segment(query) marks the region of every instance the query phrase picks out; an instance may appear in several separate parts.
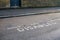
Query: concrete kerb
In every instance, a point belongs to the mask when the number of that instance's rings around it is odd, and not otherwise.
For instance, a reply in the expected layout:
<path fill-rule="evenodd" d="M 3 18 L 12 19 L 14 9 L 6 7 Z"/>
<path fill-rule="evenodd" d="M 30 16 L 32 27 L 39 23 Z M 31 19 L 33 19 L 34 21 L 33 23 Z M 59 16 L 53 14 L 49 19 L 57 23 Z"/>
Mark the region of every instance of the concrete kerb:
<path fill-rule="evenodd" d="M 51 12 L 45 12 L 33 13 L 27 13 L 23 14 L 13 15 L 1 16 L 0 15 L 0 19 L 7 18 L 17 17 L 28 16 L 35 15 L 46 14 L 55 13 L 59 13 L 60 11 L 53 11 Z"/>

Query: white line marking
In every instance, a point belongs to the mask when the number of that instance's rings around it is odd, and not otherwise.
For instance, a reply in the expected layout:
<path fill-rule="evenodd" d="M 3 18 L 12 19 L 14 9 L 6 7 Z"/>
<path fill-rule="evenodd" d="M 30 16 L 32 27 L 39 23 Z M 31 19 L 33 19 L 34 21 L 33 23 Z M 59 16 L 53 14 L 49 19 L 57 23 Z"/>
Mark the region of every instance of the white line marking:
<path fill-rule="evenodd" d="M 12 28 L 7 28 L 10 29 L 14 29 L 18 27 L 10 27 Z"/>
<path fill-rule="evenodd" d="M 21 32 L 25 31 L 26 30 L 17 28 L 18 31 Z"/>
<path fill-rule="evenodd" d="M 29 30 L 29 28 L 24 27 L 25 30 Z"/>

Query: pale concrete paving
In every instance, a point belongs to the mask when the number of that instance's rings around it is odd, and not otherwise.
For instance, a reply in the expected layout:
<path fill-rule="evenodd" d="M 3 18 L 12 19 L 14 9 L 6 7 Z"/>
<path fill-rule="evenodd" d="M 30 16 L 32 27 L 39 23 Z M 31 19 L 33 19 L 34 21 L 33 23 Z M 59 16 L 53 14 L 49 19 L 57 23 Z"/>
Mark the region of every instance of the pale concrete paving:
<path fill-rule="evenodd" d="M 38 15 L 26 16 L 20 17 L 16 17 L 12 18 L 0 19 L 0 40 L 60 40 L 60 13 L 50 13 L 52 14 L 48 14 Z M 52 25 L 48 26 L 50 25 L 39 28 L 37 28 L 32 30 L 28 30 L 21 32 L 17 31 L 16 28 L 14 29 L 9 30 L 6 28 L 15 27 L 17 27 L 17 24 L 19 26 L 23 25 L 22 24 L 27 26 L 34 23 L 40 23 L 40 26 L 42 24 L 46 24 L 49 20 L 54 22 L 51 23 L 57 22 L 55 23 L 57 24 Z M 38 27 L 38 26 L 37 25 L 37 27 Z"/>

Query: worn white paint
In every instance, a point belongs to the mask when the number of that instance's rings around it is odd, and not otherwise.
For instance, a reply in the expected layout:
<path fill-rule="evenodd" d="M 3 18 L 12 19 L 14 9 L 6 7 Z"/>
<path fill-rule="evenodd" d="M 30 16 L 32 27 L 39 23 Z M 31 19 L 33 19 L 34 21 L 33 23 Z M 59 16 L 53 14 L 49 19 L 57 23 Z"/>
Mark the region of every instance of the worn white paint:
<path fill-rule="evenodd" d="M 8 30 L 15 29 L 20 32 L 26 31 L 27 30 L 31 30 L 44 27 L 46 26 L 47 27 L 52 25 L 56 25 L 57 23 L 54 21 L 59 20 L 60 20 L 60 19 L 56 19 L 48 21 L 44 24 L 36 23 L 34 23 L 28 26 L 22 26 L 24 25 L 15 27 L 7 28 Z"/>
<path fill-rule="evenodd" d="M 21 32 L 25 31 L 22 27 L 22 29 L 17 28 L 18 31 Z"/>
<path fill-rule="evenodd" d="M 10 29 L 14 29 L 18 27 L 13 27 L 9 28 L 6 28 L 10 30 Z"/>

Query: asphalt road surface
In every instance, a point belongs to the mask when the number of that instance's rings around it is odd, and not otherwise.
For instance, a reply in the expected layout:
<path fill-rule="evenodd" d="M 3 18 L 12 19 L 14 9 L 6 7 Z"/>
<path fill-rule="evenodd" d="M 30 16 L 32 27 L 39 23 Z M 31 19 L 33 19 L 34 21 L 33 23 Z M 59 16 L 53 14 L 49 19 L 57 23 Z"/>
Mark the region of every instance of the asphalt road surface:
<path fill-rule="evenodd" d="M 36 15 L 26 16 L 20 17 L 16 17 L 10 18 L 0 19 L 0 40 L 60 40 L 60 13 L 50 13 L 52 14 L 48 14 Z"/>

